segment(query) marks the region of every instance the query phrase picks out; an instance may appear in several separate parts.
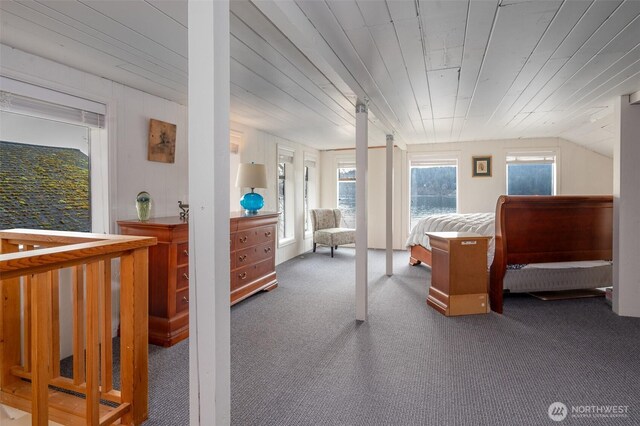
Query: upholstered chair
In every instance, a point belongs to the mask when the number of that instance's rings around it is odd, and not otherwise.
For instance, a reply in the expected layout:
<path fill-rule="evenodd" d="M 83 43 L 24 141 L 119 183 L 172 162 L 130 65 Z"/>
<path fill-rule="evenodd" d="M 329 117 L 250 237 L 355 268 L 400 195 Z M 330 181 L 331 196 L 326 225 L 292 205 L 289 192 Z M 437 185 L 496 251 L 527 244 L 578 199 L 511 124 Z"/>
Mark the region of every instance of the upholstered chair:
<path fill-rule="evenodd" d="M 355 243 L 355 229 L 341 227 L 341 211 L 338 209 L 313 209 L 310 211 L 313 233 L 313 252 L 316 252 L 316 248 L 317 244 L 329 246 L 331 250 L 331 257 L 334 257 L 334 249 L 337 249 L 339 245 L 351 244 Z"/>

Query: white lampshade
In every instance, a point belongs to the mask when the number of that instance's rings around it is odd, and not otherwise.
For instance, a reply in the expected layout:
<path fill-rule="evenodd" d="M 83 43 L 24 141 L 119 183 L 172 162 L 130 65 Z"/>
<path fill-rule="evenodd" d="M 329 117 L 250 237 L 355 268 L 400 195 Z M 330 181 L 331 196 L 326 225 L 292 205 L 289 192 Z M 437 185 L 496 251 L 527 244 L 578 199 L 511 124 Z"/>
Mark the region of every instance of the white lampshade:
<path fill-rule="evenodd" d="M 236 187 L 243 188 L 267 188 L 267 184 L 266 169 L 264 164 L 244 163 L 239 165 L 236 182 Z"/>

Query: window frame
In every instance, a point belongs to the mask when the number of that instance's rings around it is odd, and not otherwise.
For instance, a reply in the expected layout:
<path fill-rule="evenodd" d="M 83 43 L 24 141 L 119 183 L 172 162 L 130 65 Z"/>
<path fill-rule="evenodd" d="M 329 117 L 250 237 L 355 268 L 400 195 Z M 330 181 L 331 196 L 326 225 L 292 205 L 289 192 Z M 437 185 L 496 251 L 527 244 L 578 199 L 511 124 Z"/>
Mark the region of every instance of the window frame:
<path fill-rule="evenodd" d="M 316 203 L 311 199 L 311 195 L 316 193 L 316 188 L 318 165 L 317 157 L 306 152 L 304 152 L 303 157 L 303 214 L 304 216 L 302 226 L 304 240 L 313 238 L 313 233 L 310 215 L 310 210 L 316 207 Z M 311 184 L 313 187 L 309 188 Z M 311 171 L 313 169 L 313 174 Z"/>
<path fill-rule="evenodd" d="M 411 165 L 415 162 L 433 163 L 433 166 L 445 166 L 447 162 L 451 162 L 456 168 L 456 213 L 459 213 L 460 201 L 460 195 L 459 191 L 460 187 L 461 165 L 460 156 L 460 152 L 456 151 L 444 151 L 440 152 L 416 152 L 407 154 L 407 168 L 406 177 L 407 181 L 406 188 L 406 194 L 407 200 L 405 204 L 406 212 L 404 215 L 406 219 L 406 236 L 408 237 L 411 231 L 411 203 L 412 197 L 411 190 L 412 178 L 411 173 L 413 166 Z"/>
<path fill-rule="evenodd" d="M 350 156 L 344 157 L 336 158 L 335 174 L 336 178 L 336 187 L 335 204 L 338 209 L 340 205 L 340 182 L 352 182 L 355 184 L 357 181 L 357 176 L 355 173 L 353 178 L 343 179 L 340 178 L 340 169 L 353 169 L 357 172 L 355 157 Z M 344 213 L 342 216 L 342 220 L 345 224 L 345 226 L 349 227 L 344 218 Z M 354 224 L 353 228 L 355 228 L 355 214 L 354 217 Z M 356 206 L 354 204 L 354 212 Z M 338 226 L 342 226 L 342 224 L 338 224 Z"/>
<path fill-rule="evenodd" d="M 277 149 L 276 166 L 276 206 L 280 209 L 280 164 L 284 162 L 284 183 L 283 187 L 284 193 L 284 211 L 279 212 L 278 235 L 278 248 L 289 245 L 294 244 L 296 240 L 296 235 L 295 228 L 296 224 L 295 215 L 295 184 L 294 180 L 295 176 L 295 150 L 286 146 L 278 145 Z M 291 159 L 291 161 L 280 161 L 283 156 Z M 284 234 L 281 238 L 281 229 L 284 229 Z"/>
<path fill-rule="evenodd" d="M 552 193 L 549 195 L 558 195 L 560 186 L 559 183 L 559 178 L 560 174 L 559 169 L 559 152 L 555 149 L 520 150 L 516 149 L 511 150 L 507 150 L 505 154 L 505 193 L 509 196 L 509 169 L 509 165 L 516 164 L 552 164 L 552 180 L 551 184 L 552 188 Z M 512 161 L 509 160 L 510 157 L 521 157 L 525 158 L 540 157 L 553 157 L 552 161 L 542 159 L 538 161 L 534 160 L 524 160 L 524 159 Z"/>
<path fill-rule="evenodd" d="M 73 94 L 63 90 L 57 90 L 6 76 L 0 76 L 0 90 L 7 92 L 11 96 L 24 97 L 33 99 L 37 102 L 49 103 L 70 110 L 85 111 L 79 116 L 70 115 L 67 120 L 64 115 L 55 115 L 50 116 L 37 111 L 22 110 L 12 111 L 11 107 L 3 110 L 9 113 L 15 113 L 36 118 L 83 126 L 88 129 L 89 169 L 91 233 L 109 233 L 111 225 L 110 180 L 110 169 L 111 171 L 108 127 L 110 107 L 107 102 L 89 99 L 85 96 Z M 79 122 L 86 117 L 89 122 Z"/>

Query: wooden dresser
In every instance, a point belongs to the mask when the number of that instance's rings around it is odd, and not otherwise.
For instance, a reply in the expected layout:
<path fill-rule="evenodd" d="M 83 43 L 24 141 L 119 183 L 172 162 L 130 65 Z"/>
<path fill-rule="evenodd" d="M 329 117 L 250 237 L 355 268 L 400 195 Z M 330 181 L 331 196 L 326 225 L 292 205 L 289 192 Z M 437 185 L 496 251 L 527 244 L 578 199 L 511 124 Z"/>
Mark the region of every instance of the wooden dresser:
<path fill-rule="evenodd" d="M 431 283 L 427 300 L 427 304 L 446 316 L 489 313 L 488 292 L 487 249 L 489 237 L 467 232 L 427 232 L 432 251 L 432 265 Z"/>
<path fill-rule="evenodd" d="M 149 342 L 154 344 L 168 347 L 188 337 L 189 333 L 189 258 L 188 223 L 177 217 L 154 218 L 145 222 L 133 221 L 117 221 L 122 235 L 152 236 L 157 238 L 158 244 L 149 248 Z"/>
<path fill-rule="evenodd" d="M 231 213 L 230 220 L 230 287 L 231 291 L 230 298 L 232 305 L 261 290 L 271 290 L 277 287 L 277 281 L 275 269 L 275 260 L 278 214 L 271 212 L 260 212 L 255 215 L 246 216 L 242 213 Z"/>
<path fill-rule="evenodd" d="M 159 244 L 149 248 L 149 343 L 169 347 L 189 336 L 189 256 L 188 223 L 177 217 L 154 218 L 144 222 L 133 220 L 118 221 L 120 233 L 125 235 L 152 236 L 157 238 Z M 230 213 L 230 301 L 232 305 L 262 290 L 271 290 L 277 287 L 277 281 L 275 269 L 275 257 L 278 213 L 265 212 L 250 216 L 239 213 Z"/>

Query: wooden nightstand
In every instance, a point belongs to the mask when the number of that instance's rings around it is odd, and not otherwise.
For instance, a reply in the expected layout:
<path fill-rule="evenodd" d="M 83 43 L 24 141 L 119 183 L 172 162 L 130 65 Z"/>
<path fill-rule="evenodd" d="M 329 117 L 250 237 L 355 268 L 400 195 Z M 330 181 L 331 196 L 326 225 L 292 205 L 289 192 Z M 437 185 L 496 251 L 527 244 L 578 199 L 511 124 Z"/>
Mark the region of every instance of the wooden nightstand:
<path fill-rule="evenodd" d="M 432 256 L 432 275 L 427 304 L 446 316 L 489 313 L 488 292 L 487 250 L 489 237 L 467 232 L 427 232 L 431 246 Z"/>

